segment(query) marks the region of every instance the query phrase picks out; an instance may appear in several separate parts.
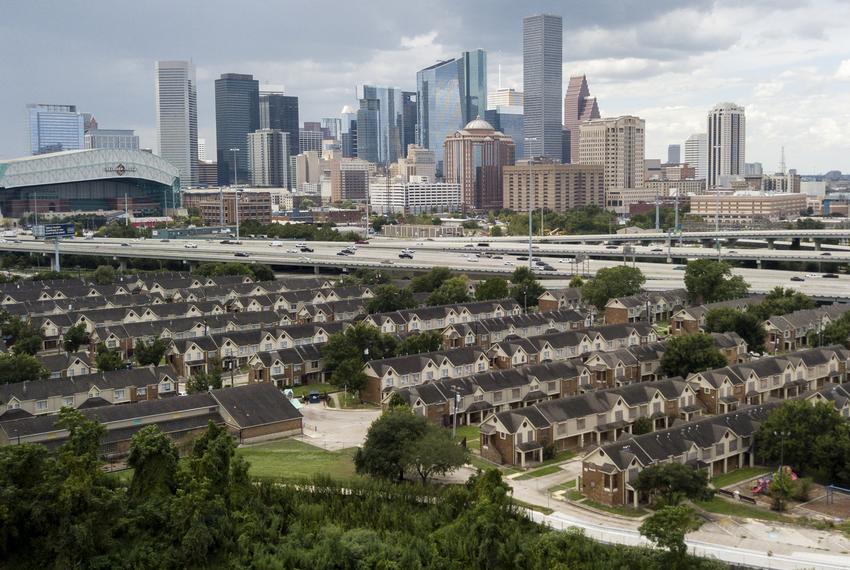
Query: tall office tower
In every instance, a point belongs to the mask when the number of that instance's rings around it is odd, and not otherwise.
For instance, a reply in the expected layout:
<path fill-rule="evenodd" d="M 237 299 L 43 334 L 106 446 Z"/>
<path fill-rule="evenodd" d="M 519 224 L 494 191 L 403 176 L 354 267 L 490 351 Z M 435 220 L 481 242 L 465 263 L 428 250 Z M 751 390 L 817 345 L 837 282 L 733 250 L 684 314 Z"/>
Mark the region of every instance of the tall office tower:
<path fill-rule="evenodd" d="M 342 127 L 342 120 L 339 118 L 321 118 L 321 128 L 327 131 L 331 138 L 338 141 L 341 141 Z"/>
<path fill-rule="evenodd" d="M 341 121 L 342 127 L 340 140 L 342 144 L 342 151 L 343 157 L 348 158 L 357 157 L 356 135 L 357 129 L 357 113 L 350 105 L 345 105 L 341 111 Z"/>
<path fill-rule="evenodd" d="M 265 91 L 261 90 L 259 98 L 260 110 L 260 129 L 275 129 L 289 134 L 289 146 L 290 154 L 294 156 L 300 153 L 299 140 L 299 102 L 298 97 L 285 95 L 280 92 Z"/>
<path fill-rule="evenodd" d="M 667 160 L 667 164 L 681 164 L 681 145 L 677 144 L 668 144 Z"/>
<path fill-rule="evenodd" d="M 322 152 L 322 142 L 324 139 L 324 133 L 320 130 L 304 129 L 300 129 L 299 134 L 299 147 L 301 152 L 312 151 L 310 150 L 317 151 L 320 156 Z"/>
<path fill-rule="evenodd" d="M 591 98 L 585 75 L 571 76 L 564 99 L 564 127 L 567 132 L 566 137 L 569 143 L 569 151 L 564 153 L 565 162 L 578 163 L 580 136 L 579 125 L 585 121 L 601 118 L 596 97 Z"/>
<path fill-rule="evenodd" d="M 402 91 L 402 118 L 403 124 L 401 130 L 401 150 L 400 158 L 406 157 L 406 151 L 410 145 L 416 144 L 418 128 L 417 127 L 417 92 L 412 92 Z"/>
<path fill-rule="evenodd" d="M 95 117 L 90 113 L 82 113 L 84 121 L 84 131 L 87 132 L 91 130 L 98 130 L 98 123 Z"/>
<path fill-rule="evenodd" d="M 708 150 L 707 187 L 712 188 L 720 184 L 722 178 L 744 174 L 745 159 L 745 112 L 744 107 L 729 103 L 722 103 L 715 106 L 708 114 Z"/>
<path fill-rule="evenodd" d="M 198 141 L 198 160 L 203 161 L 207 161 L 207 157 L 206 140 L 205 138 L 200 138 L 199 136 Z"/>
<path fill-rule="evenodd" d="M 437 172 L 440 176 L 443 171 L 443 147 L 446 137 L 450 135 L 478 117 L 484 117 L 487 108 L 486 53 L 481 49 L 470 52 L 463 52 L 459 58 L 439 62 L 418 72 L 417 77 L 417 123 L 419 136 L 418 144 L 435 152 L 437 163 Z"/>
<path fill-rule="evenodd" d="M 446 138 L 444 156 L 444 178 L 446 183 L 460 183 L 463 209 L 474 209 L 485 210 L 502 208 L 502 167 L 514 164 L 514 144 L 511 138 L 496 130 L 485 120 L 479 118 L 472 121 Z"/>
<path fill-rule="evenodd" d="M 544 14 L 523 18 L 524 125 L 525 151 L 527 157 L 544 156 L 560 162 L 562 156 L 561 98 L 562 94 L 562 52 L 563 46 L 562 17 Z"/>
<path fill-rule="evenodd" d="M 488 109 L 483 117 L 488 122 L 497 130 L 511 137 L 515 146 L 515 156 L 520 157 L 524 156 L 524 136 L 523 127 L 524 121 L 522 105 L 516 106 L 500 105 L 495 109 Z"/>
<path fill-rule="evenodd" d="M 518 91 L 512 88 L 501 88 L 488 94 L 487 101 L 488 109 L 496 109 L 500 106 L 517 106 L 522 107 L 524 100 L 523 91 Z"/>
<path fill-rule="evenodd" d="M 763 167 L 762 163 L 758 162 L 752 163 L 745 163 L 743 175 L 746 176 L 759 176 L 763 175 Z"/>
<path fill-rule="evenodd" d="M 401 146 L 406 131 L 410 127 L 405 125 L 404 100 L 402 91 L 397 88 L 364 85 L 359 90 L 360 107 L 357 117 L 358 123 L 357 150 L 359 158 L 387 166 L 403 155 L 404 150 Z"/>
<path fill-rule="evenodd" d="M 276 129 L 262 129 L 248 135 L 249 149 L 249 161 L 251 172 L 251 183 L 256 186 L 264 186 L 282 188 L 289 188 L 289 163 L 288 134 Z"/>
<path fill-rule="evenodd" d="M 215 81 L 216 126 L 217 160 L 220 184 L 237 182 L 248 183 L 251 173 L 249 167 L 248 134 L 260 129 L 259 94 L 259 82 L 249 74 L 225 73 Z M 240 149 L 235 152 L 231 149 Z M 236 162 L 234 166 L 234 155 Z"/>
<path fill-rule="evenodd" d="M 29 126 L 30 152 L 34 155 L 69 150 L 77 150 L 85 148 L 84 143 L 84 115 L 76 111 L 76 105 L 27 104 Z"/>
<path fill-rule="evenodd" d="M 313 121 L 305 121 L 303 125 L 303 129 L 310 131 L 322 132 L 322 126 L 321 122 Z"/>
<path fill-rule="evenodd" d="M 155 84 L 157 104 L 156 108 L 158 152 L 160 156 L 178 168 L 183 186 L 190 186 L 198 184 L 198 142 L 197 109 L 197 86 L 194 65 L 189 61 L 158 61 L 155 65 Z"/>
<path fill-rule="evenodd" d="M 708 160 L 708 135 L 705 133 L 694 133 L 684 142 L 684 162 L 695 169 L 695 178 L 705 180 L 707 176 Z"/>
<path fill-rule="evenodd" d="M 635 116 L 623 116 L 614 118 L 595 119 L 581 123 L 579 127 L 580 134 L 579 157 L 578 163 L 604 165 L 605 189 L 622 188 L 643 188 L 645 173 L 644 161 L 645 143 L 645 121 Z"/>
<path fill-rule="evenodd" d="M 91 129 L 86 131 L 84 136 L 86 149 L 118 149 L 139 150 L 139 137 L 135 134 L 133 130 L 115 129 Z"/>

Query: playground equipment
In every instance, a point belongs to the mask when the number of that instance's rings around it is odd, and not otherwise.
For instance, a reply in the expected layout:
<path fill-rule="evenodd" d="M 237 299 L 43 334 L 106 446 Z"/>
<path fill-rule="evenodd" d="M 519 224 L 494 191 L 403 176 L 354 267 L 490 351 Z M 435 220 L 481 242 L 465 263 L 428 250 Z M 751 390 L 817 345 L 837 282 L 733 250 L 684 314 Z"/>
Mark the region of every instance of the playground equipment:
<path fill-rule="evenodd" d="M 757 479 L 751 489 L 752 494 L 756 495 L 761 493 L 767 494 L 771 483 L 773 479 L 773 475 L 771 474 Z M 792 481 L 796 481 L 798 479 L 798 475 L 787 465 L 783 465 L 776 471 L 781 471 L 788 475 Z"/>

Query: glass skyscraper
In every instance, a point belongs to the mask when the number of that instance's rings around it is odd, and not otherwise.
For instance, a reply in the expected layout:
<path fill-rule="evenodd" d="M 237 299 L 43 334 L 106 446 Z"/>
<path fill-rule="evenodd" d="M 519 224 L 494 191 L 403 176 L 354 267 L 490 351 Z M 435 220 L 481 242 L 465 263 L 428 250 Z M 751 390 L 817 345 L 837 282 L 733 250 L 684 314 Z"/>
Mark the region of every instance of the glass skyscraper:
<path fill-rule="evenodd" d="M 459 58 L 443 61 L 417 72 L 417 122 L 419 134 L 418 144 L 434 151 L 437 163 L 437 171 L 440 176 L 443 170 L 444 143 L 447 136 L 462 128 L 477 117 L 484 117 L 487 106 L 486 53 L 480 50 L 463 52 Z"/>
<path fill-rule="evenodd" d="M 77 112 L 75 105 L 31 104 L 27 106 L 29 123 L 30 152 L 34 155 L 69 150 L 77 150 L 85 148 L 84 143 L 84 118 L 82 114 Z"/>
<path fill-rule="evenodd" d="M 251 174 L 249 165 L 248 134 L 260 129 L 259 96 L 259 82 L 248 74 L 226 73 L 215 81 L 216 130 L 217 156 L 219 184 L 234 183 L 234 152 L 230 150 L 236 148 L 236 170 L 238 174 L 238 181 L 249 183 Z"/>
<path fill-rule="evenodd" d="M 404 156 L 406 140 L 416 129 L 407 124 L 412 116 L 412 112 L 405 113 L 405 108 L 410 109 L 410 98 L 413 94 L 404 92 L 397 88 L 363 85 L 360 90 L 360 108 L 357 114 L 357 157 L 384 165 L 389 165 Z"/>
<path fill-rule="evenodd" d="M 544 156 L 558 162 L 562 160 L 563 148 L 563 138 L 561 122 L 562 70 L 563 39 L 562 20 L 560 16 L 542 14 L 523 18 L 524 127 L 525 147 L 525 157 Z"/>
<path fill-rule="evenodd" d="M 288 133 L 289 143 L 288 141 L 290 155 L 294 156 L 300 153 L 299 140 L 299 104 L 298 97 L 285 95 L 281 93 L 261 91 L 259 96 L 260 114 L 260 129 L 273 129 Z"/>
<path fill-rule="evenodd" d="M 160 156 L 178 168 L 183 186 L 195 185 L 199 182 L 198 159 L 197 92 L 195 70 L 191 61 L 158 61 L 155 66 L 156 80 L 155 78 L 158 152 Z"/>

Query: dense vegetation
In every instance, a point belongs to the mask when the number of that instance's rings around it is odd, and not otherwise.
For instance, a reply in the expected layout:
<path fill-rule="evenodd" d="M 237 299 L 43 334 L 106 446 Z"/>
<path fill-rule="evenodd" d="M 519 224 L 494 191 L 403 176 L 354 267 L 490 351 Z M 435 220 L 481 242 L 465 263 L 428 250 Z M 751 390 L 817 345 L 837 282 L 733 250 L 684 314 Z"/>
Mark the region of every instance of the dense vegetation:
<path fill-rule="evenodd" d="M 605 306 L 610 299 L 637 294 L 646 280 L 640 269 L 626 265 L 621 265 L 599 269 L 591 281 L 583 283 L 581 291 L 583 299 L 601 311 L 605 309 Z"/>
<path fill-rule="evenodd" d="M 690 301 L 695 304 L 702 304 L 742 297 L 747 294 L 749 286 L 741 276 L 732 274 L 731 267 L 727 262 L 709 259 L 699 259 L 688 262 L 685 272 L 684 281 Z"/>
<path fill-rule="evenodd" d="M 246 461 L 235 455 L 233 438 L 213 425 L 194 445 L 189 456 L 181 462 L 173 442 L 151 425 L 134 436 L 128 461 L 134 472 L 127 483 L 101 472 L 97 451 L 105 429 L 72 410 L 62 412 L 62 425 L 71 431 L 68 441 L 53 456 L 42 446 L 26 444 L 0 448 L 0 558 L 7 568 L 35 569 L 56 568 L 106 569 L 154 568 L 311 569 L 464 569 L 525 568 L 533 570 L 556 568 L 612 568 L 649 569 L 675 565 L 684 568 L 719 568 L 712 562 L 686 557 L 677 538 L 686 531 L 679 511 L 651 523 L 646 531 L 669 551 L 605 546 L 575 532 L 552 531 L 528 521 L 510 499 L 509 489 L 495 469 L 472 477 L 466 485 L 445 487 L 387 483 L 365 479 L 342 484 L 323 479 L 287 484 L 251 481 Z M 673 530 L 667 518 L 677 521 Z"/>
<path fill-rule="evenodd" d="M 671 337 L 667 342 L 666 349 L 660 363 L 662 372 L 667 376 L 678 376 L 685 378 L 691 373 L 723 367 L 729 363 L 716 346 L 714 340 L 708 333 L 695 333 Z"/>

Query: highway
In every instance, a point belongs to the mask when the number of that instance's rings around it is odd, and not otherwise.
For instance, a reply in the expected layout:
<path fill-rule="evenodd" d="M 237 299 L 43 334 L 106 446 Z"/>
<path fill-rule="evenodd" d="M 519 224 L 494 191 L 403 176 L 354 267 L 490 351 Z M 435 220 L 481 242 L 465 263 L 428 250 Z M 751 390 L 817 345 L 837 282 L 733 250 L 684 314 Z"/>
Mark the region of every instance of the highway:
<path fill-rule="evenodd" d="M 527 254 L 527 246 L 503 244 L 489 248 L 465 247 L 478 242 L 451 240 L 432 241 L 372 239 L 368 245 L 359 245 L 356 254 L 349 256 L 336 255 L 347 244 L 340 242 L 306 242 L 315 252 L 301 253 L 292 241 L 282 241 L 280 247 L 273 246 L 271 240 L 243 240 L 240 245 L 221 244 L 218 240 L 173 240 L 169 241 L 96 238 L 92 240 L 75 239 L 60 241 L 60 262 L 62 254 L 93 255 L 109 257 L 118 260 L 129 258 L 182 260 L 188 268 L 195 262 L 213 261 L 218 262 L 230 261 L 323 269 L 360 268 L 410 270 L 426 270 L 438 265 L 478 275 L 495 274 L 506 275 L 527 262 L 517 258 Z M 623 263 L 622 246 L 616 251 L 601 245 L 540 244 L 533 252 L 551 263 L 556 271 L 537 271 L 539 276 L 547 279 L 548 286 L 564 286 L 576 272 L 593 275 L 598 269 Z M 751 285 L 752 292 L 765 292 L 778 285 L 798 289 L 811 295 L 828 299 L 850 298 L 850 276 L 842 275 L 834 279 L 823 278 L 820 273 L 746 268 L 735 268 L 734 272 L 743 276 Z M 661 252 L 652 252 L 658 246 L 634 246 L 639 259 L 656 256 L 660 262 L 637 261 L 634 265 L 640 268 L 647 277 L 647 289 L 664 290 L 683 286 L 683 260 L 703 257 L 717 258 L 716 250 L 697 247 L 672 247 L 670 254 L 679 263 L 666 263 L 668 247 Z M 47 255 L 53 253 L 54 243 L 24 238 L 15 243 L 0 243 L 0 250 L 41 252 Z M 765 259 L 795 261 L 802 252 L 762 249 Z M 850 252 L 831 252 L 830 256 L 816 256 L 819 260 L 845 263 L 850 262 Z M 606 259 L 592 259 L 577 264 L 568 257 L 582 254 L 605 255 Z M 398 254 L 404 248 L 414 249 L 413 259 L 399 259 Z M 724 259 L 737 259 L 735 251 L 725 247 L 721 252 Z M 492 255 L 499 258 L 476 257 L 476 251 Z M 832 268 L 832 263 L 826 263 L 823 268 L 826 272 Z M 249 257 L 236 257 L 237 252 L 247 253 Z M 793 276 L 805 281 L 790 281 Z M 186 248 L 187 243 L 197 247 Z"/>
<path fill-rule="evenodd" d="M 771 239 L 832 239 L 845 240 L 850 239 L 850 229 L 832 229 L 810 230 L 788 229 L 742 230 L 729 230 L 721 229 L 720 232 L 711 231 L 691 231 L 673 235 L 673 239 L 694 240 L 713 240 L 719 236 L 721 240 L 752 239 L 764 240 Z M 626 242 L 652 241 L 663 242 L 669 239 L 670 235 L 666 232 L 647 231 L 649 232 L 616 234 L 587 234 L 544 236 L 542 241 L 557 243 L 598 243 L 603 241 Z M 504 236 L 484 239 L 496 242 L 515 241 L 525 239 L 521 236 Z"/>

